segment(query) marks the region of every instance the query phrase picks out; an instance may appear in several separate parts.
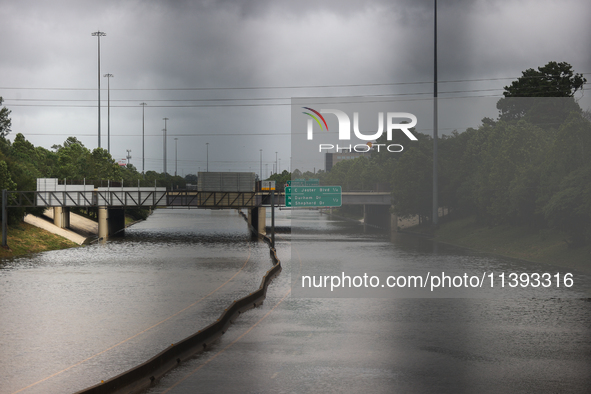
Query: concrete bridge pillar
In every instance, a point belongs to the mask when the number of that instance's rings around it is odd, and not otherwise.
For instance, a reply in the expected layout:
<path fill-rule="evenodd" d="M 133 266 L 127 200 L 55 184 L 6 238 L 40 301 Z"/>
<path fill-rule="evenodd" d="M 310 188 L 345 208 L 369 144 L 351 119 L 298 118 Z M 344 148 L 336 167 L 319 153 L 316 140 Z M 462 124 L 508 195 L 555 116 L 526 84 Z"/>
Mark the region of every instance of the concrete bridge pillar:
<path fill-rule="evenodd" d="M 54 225 L 55 225 L 60 228 L 69 228 L 70 226 L 70 208 L 68 207 L 54 207 Z"/>
<path fill-rule="evenodd" d="M 266 234 L 266 208 L 264 207 L 259 207 L 258 210 L 258 229 L 257 227 L 258 232 L 264 235 Z"/>
<path fill-rule="evenodd" d="M 258 207 L 256 208 L 248 209 L 248 223 L 251 224 L 256 231 L 262 234 L 266 234 L 266 207 Z"/>
<path fill-rule="evenodd" d="M 391 232 L 397 232 L 398 230 L 398 218 L 396 214 L 392 213 L 391 212 L 390 219 L 390 226 Z"/>
<path fill-rule="evenodd" d="M 108 234 L 108 208 L 106 207 L 99 207 L 98 210 L 98 235 L 99 239 L 103 238 L 107 238 Z"/>
<path fill-rule="evenodd" d="M 125 215 L 123 209 L 110 209 L 106 207 L 98 207 L 98 238 L 107 238 L 108 236 L 112 236 L 116 234 L 123 235 L 123 231 L 121 231 L 125 229 Z"/>

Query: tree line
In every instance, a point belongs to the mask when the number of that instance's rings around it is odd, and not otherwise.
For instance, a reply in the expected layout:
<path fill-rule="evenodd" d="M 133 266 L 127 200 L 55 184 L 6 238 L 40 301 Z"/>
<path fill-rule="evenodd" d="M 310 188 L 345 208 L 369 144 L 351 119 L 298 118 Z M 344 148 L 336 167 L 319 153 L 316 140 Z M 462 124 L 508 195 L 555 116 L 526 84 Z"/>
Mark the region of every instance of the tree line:
<path fill-rule="evenodd" d="M 575 92 L 582 88 L 587 79 L 574 72 L 568 63 L 551 62 L 537 70 L 527 69 L 521 77 L 505 88 L 504 97 L 497 102 L 498 119 L 483 118 L 480 126 L 440 137 L 438 144 L 438 173 L 439 205 L 456 216 L 475 216 L 478 222 L 491 226 L 506 224 L 558 229 L 566 233 L 569 246 L 576 247 L 591 243 L 591 113 L 581 109 L 574 97 Z M 428 221 L 432 217 L 433 163 L 433 140 L 431 136 L 412 131 L 419 139 L 399 154 L 393 155 L 386 152 L 373 152 L 370 156 L 339 162 L 327 173 L 321 172 L 313 175 L 325 185 L 341 185 L 344 190 L 369 190 L 377 183 L 386 184 L 392 189 L 394 213 L 401 217 L 418 216 Z M 385 135 L 377 143 L 398 143 L 403 141 L 385 141 Z"/>
<path fill-rule="evenodd" d="M 567 234 L 569 245 L 575 247 L 591 243 L 591 113 L 580 108 L 573 95 L 587 82 L 583 76 L 574 72 L 568 63 L 551 62 L 544 66 L 524 71 L 521 77 L 505 88 L 504 97 L 497 102 L 498 115 L 496 119 L 484 118 L 480 126 L 442 136 L 439 140 L 438 183 L 440 205 L 456 216 L 472 215 L 481 223 L 491 226 L 506 224 L 560 229 Z M 61 179 L 122 180 L 126 183 L 139 181 L 148 185 L 184 187 L 186 179 L 149 171 L 144 176 L 131 165 L 121 168 L 103 148 L 90 150 L 74 137 L 70 137 L 61 145 L 54 145 L 51 150 L 34 146 L 18 133 L 12 143 L 6 137 L 11 130 L 10 111 L 4 107 L 0 111 L 0 189 L 17 190 L 36 190 L 35 178 L 52 177 Z M 394 213 L 401 217 L 418 216 L 428 221 L 432 216 L 433 137 L 413 131 L 418 140 L 400 153 L 372 152 L 371 156 L 342 161 L 334 165 L 331 171 L 280 173 L 268 178 L 282 185 L 291 178 L 319 178 L 322 185 L 341 185 L 344 190 L 376 190 L 376 184 L 383 190 L 391 190 L 394 203 Z M 393 141 L 387 141 L 383 135 L 376 143 L 406 143 L 405 137 L 395 135 Z M 192 183 L 197 180 L 194 175 L 187 175 L 186 180 Z M 22 212 L 13 215 L 22 217 Z"/>
<path fill-rule="evenodd" d="M 122 183 L 127 186 L 165 186 L 171 188 L 184 188 L 186 181 L 183 177 L 149 171 L 142 175 L 131 163 L 124 166 L 119 165 L 105 149 L 99 148 L 91 150 L 83 145 L 76 137 L 69 137 L 60 145 L 53 145 L 50 151 L 40 146 L 35 146 L 20 133 L 16 134 L 13 143 L 7 137 L 11 131 L 12 124 L 10 116 L 11 111 L 4 106 L 0 111 L 0 190 L 36 190 L 36 178 L 57 178 L 62 182 L 70 184 L 95 184 L 95 186 L 107 186 L 107 181 Z M 22 209 L 10 208 L 8 212 L 9 223 L 13 224 L 21 220 L 26 213 L 42 214 L 43 208 L 30 208 Z M 149 212 L 144 209 L 127 209 L 127 213 L 137 218 L 145 218 Z M 87 211 L 92 216 L 97 214 L 93 208 Z"/>

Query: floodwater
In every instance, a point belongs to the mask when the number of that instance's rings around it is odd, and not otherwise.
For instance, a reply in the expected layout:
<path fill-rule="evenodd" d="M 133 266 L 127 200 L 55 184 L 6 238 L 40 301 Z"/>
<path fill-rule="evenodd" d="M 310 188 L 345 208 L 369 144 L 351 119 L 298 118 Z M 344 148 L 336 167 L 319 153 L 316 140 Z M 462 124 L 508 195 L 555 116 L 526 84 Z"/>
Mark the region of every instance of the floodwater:
<path fill-rule="evenodd" d="M 573 287 L 555 286 L 532 288 L 505 297 L 503 291 L 478 287 L 459 294 L 400 293 L 389 287 L 355 288 L 339 294 L 319 293 L 301 286 L 300 275 L 327 276 L 374 274 L 383 280 L 388 273 L 397 276 L 468 272 L 469 276 L 486 273 L 544 273 L 564 275 L 567 271 L 435 244 L 421 238 L 400 236 L 393 240 L 359 224 L 309 212 L 284 211 L 277 214 L 277 225 L 292 225 L 292 234 L 277 234 L 277 253 L 285 270 L 272 282 L 263 305 L 242 315 L 210 350 L 202 353 L 172 371 L 147 393 L 314 393 L 473 392 L 588 392 L 591 385 L 591 309 L 589 277 L 576 273 Z M 131 228 L 124 239 L 88 247 L 48 253 L 4 262 L 0 271 L 0 352 L 0 393 L 71 393 L 122 372 L 212 322 L 231 301 L 254 290 L 271 264 L 266 243 L 251 241 L 242 218 L 232 211 L 158 210 L 146 221 Z"/>
<path fill-rule="evenodd" d="M 0 393 L 71 393 L 101 382 L 135 366 L 214 321 L 233 300 L 245 296 L 260 285 L 261 277 L 272 265 L 266 244 L 251 240 L 245 221 L 234 211 L 169 210 L 158 210 L 147 220 L 128 229 L 125 237 L 104 244 L 38 254 L 1 262 L 0 272 Z"/>

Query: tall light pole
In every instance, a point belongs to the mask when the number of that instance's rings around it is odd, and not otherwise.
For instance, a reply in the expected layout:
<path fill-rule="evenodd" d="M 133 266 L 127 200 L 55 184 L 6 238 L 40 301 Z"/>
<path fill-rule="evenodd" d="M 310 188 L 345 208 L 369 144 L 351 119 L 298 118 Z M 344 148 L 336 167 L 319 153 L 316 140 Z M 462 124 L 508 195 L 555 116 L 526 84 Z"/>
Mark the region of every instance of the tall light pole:
<path fill-rule="evenodd" d="M 276 154 L 276 158 L 275 169 L 275 173 L 279 172 L 278 171 L 278 167 L 277 165 L 278 163 L 277 156 L 278 158 L 277 153 L 279 152 L 275 152 Z"/>
<path fill-rule="evenodd" d="M 208 157 L 208 147 L 209 143 L 206 143 L 206 153 L 207 157 L 206 155 L 207 159 L 207 168 L 206 172 L 209 172 Z"/>
<path fill-rule="evenodd" d="M 105 74 L 104 77 L 106 77 L 108 81 L 108 152 L 110 155 L 110 78 L 114 76 L 113 74 Z"/>
<path fill-rule="evenodd" d="M 98 146 L 100 149 L 101 145 L 101 111 L 100 90 L 100 80 L 101 76 L 100 69 L 100 37 L 102 36 L 106 36 L 106 33 L 99 31 L 95 31 L 97 32 L 91 33 L 92 36 L 96 36 L 98 39 Z"/>
<path fill-rule="evenodd" d="M 434 0 L 434 93 L 433 126 L 433 201 L 432 222 L 433 226 L 438 226 L 438 220 L 439 211 L 438 207 L 438 181 L 437 177 L 438 149 L 438 106 L 437 99 L 438 95 L 437 86 L 437 0 Z"/>
<path fill-rule="evenodd" d="M 175 144 L 175 178 L 177 175 L 177 151 L 178 153 L 177 146 L 178 138 L 174 138 Z"/>
<path fill-rule="evenodd" d="M 165 122 L 165 128 L 163 129 L 164 133 L 163 152 L 163 158 L 164 166 L 163 164 L 164 172 L 165 177 L 167 174 L 167 145 L 166 147 L 167 141 L 167 120 L 169 120 L 169 118 L 162 118 Z"/>
<path fill-rule="evenodd" d="M 145 147 L 144 143 L 145 137 L 145 121 L 144 114 L 145 106 L 148 104 L 144 102 L 140 103 L 142 107 L 142 174 L 145 174 Z"/>
<path fill-rule="evenodd" d="M 264 179 L 263 178 L 262 169 L 262 149 L 260 149 L 260 170 L 259 175 L 261 179 L 260 180 Z"/>

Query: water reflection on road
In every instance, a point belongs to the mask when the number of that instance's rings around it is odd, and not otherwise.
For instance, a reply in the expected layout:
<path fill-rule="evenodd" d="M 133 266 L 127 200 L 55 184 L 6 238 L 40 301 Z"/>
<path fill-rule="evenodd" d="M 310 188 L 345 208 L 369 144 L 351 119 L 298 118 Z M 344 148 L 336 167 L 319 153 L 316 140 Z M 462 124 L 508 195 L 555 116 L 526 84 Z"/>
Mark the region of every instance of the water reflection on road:
<path fill-rule="evenodd" d="M 588 392 L 591 382 L 591 302 L 574 294 L 555 291 L 546 297 L 429 299 L 423 298 L 311 298 L 297 297 L 289 290 L 294 283 L 283 273 L 271 286 L 264 306 L 241 317 L 215 348 L 202 354 L 171 373 L 148 393 L 183 393 L 206 392 L 242 393 L 314 393 L 467 392 Z M 389 261 L 394 265 L 430 267 L 438 263 L 448 266 L 467 264 L 475 268 L 531 270 L 539 266 L 434 244 L 426 240 L 403 236 L 393 243 L 380 235 L 364 232 L 362 226 L 313 214 L 294 218 L 292 236 L 278 238 L 278 252 L 287 273 L 322 266 L 322 259 L 339 262 L 339 268 L 353 262 L 369 265 Z M 303 258 L 316 255 L 316 259 L 312 265 Z"/>
<path fill-rule="evenodd" d="M 2 262 L 0 273 L 0 350 L 0 393 L 12 393 L 27 387 L 22 393 L 62 393 L 73 392 L 98 383 L 131 368 L 214 321 L 228 304 L 258 288 L 262 276 L 271 265 L 267 246 L 257 241 L 252 242 L 244 220 L 233 211 L 157 210 L 148 220 L 129 229 L 125 238 L 112 240 L 106 244 L 38 254 Z"/>
<path fill-rule="evenodd" d="M 377 297 L 308 298 L 309 294 L 292 292 L 292 277 L 302 270 L 332 274 L 357 266 L 391 272 L 440 268 L 521 270 L 531 272 L 540 266 L 439 245 L 414 237 L 400 237 L 395 240 L 363 229 L 361 225 L 309 212 L 278 212 L 277 225 L 293 225 L 293 233 L 277 235 L 277 253 L 285 269 L 272 283 L 263 306 L 242 315 L 210 350 L 203 352 L 170 373 L 148 393 L 371 392 L 588 392 L 591 382 L 591 302 L 575 291 L 553 289 L 543 297 L 427 299 L 397 297 L 381 294 Z M 259 287 L 262 274 L 271 266 L 266 243 L 251 240 L 243 220 L 234 212 L 213 211 L 159 210 L 146 221 L 131 228 L 125 238 L 101 245 L 48 253 L 3 262 L 0 271 L 0 352 L 0 393 L 70 393 L 113 376 L 141 362 L 213 321 L 231 301 Z"/>

